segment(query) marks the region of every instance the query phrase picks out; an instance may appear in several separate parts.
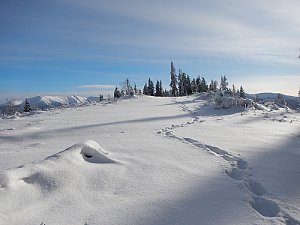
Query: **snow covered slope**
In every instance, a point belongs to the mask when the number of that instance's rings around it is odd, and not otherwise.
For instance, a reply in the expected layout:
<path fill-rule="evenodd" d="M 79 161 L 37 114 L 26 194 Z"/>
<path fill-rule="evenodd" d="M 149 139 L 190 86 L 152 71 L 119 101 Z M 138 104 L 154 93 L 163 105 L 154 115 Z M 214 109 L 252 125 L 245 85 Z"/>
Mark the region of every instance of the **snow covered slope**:
<path fill-rule="evenodd" d="M 248 94 L 246 95 L 247 97 L 248 98 L 260 101 L 273 101 L 277 99 L 279 94 L 280 95 L 284 98 L 283 99 L 288 103 L 288 105 L 294 109 L 297 109 L 295 108 L 299 107 L 299 98 L 294 96 L 285 95 L 280 93 L 259 93 L 255 94 Z"/>
<path fill-rule="evenodd" d="M 300 156 L 300 114 L 282 109 L 267 113 L 259 110 L 242 113 L 231 110 L 216 110 L 199 96 L 178 98 L 165 98 L 145 97 L 125 100 L 110 104 L 99 104 L 64 110 L 49 111 L 16 120 L 0 120 L 0 224 L 6 225 L 59 224 L 86 224 L 90 225 L 107 224 L 206 224 L 279 224 L 294 225 L 300 224 L 299 166 Z"/>
<path fill-rule="evenodd" d="M 31 107 L 36 108 L 44 109 L 45 108 L 52 108 L 64 106 L 68 106 L 81 105 L 87 102 L 87 98 L 78 96 L 38 96 L 30 98 L 29 97 L 28 101 Z M 23 103 L 22 103 L 23 105 L 25 104 Z"/>
<path fill-rule="evenodd" d="M 89 98 L 74 95 L 72 96 L 38 96 L 32 97 L 27 99 L 30 105 L 31 109 L 44 109 L 62 107 L 79 106 L 88 104 L 96 99 L 100 99 L 96 97 L 87 97 Z M 23 112 L 25 103 L 25 101 L 17 100 L 15 100 L 10 103 L 13 105 L 14 110 L 18 111 L 19 112 Z M 7 110 L 7 103 L 3 103 L 5 104 L 0 105 L 0 110 L 5 111 L 6 108 Z"/>

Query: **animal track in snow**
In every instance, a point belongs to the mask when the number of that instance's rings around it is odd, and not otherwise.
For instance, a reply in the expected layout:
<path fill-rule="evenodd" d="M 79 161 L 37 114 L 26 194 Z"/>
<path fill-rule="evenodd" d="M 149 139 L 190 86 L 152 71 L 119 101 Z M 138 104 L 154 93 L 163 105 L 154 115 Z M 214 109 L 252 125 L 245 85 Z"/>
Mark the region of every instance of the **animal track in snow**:
<path fill-rule="evenodd" d="M 191 144 L 198 148 L 202 150 L 206 150 L 222 158 L 230 164 L 232 168 L 228 170 L 225 170 L 225 173 L 232 179 L 236 181 L 243 182 L 249 191 L 252 197 L 253 201 L 250 202 L 251 207 L 263 216 L 268 217 L 279 217 L 281 214 L 287 225 L 300 225 L 300 222 L 296 220 L 287 213 L 280 208 L 276 202 L 267 198 L 263 196 L 268 194 L 267 190 L 262 186 L 262 184 L 257 181 L 248 178 L 252 175 L 248 170 L 248 164 L 246 160 L 240 158 L 233 155 L 225 150 L 219 148 L 214 146 L 203 144 L 191 138 L 183 138 L 183 140 L 190 144 Z"/>
<path fill-rule="evenodd" d="M 205 150 L 214 155 L 221 158 L 227 162 L 231 165 L 230 169 L 225 170 L 225 174 L 232 179 L 237 182 L 243 182 L 249 193 L 252 198 L 250 202 L 251 207 L 261 215 L 265 217 L 282 217 L 284 220 L 286 225 L 300 225 L 300 222 L 295 219 L 286 212 L 282 210 L 279 206 L 274 200 L 268 199 L 265 195 L 269 194 L 268 193 L 261 183 L 252 179 L 251 177 L 252 175 L 249 171 L 248 162 L 240 157 L 235 156 L 229 152 L 223 149 L 219 148 L 215 146 L 205 144 L 191 138 L 187 137 L 182 138 L 177 136 L 172 133 L 176 128 L 185 127 L 196 123 L 197 122 L 204 122 L 204 120 L 199 120 L 199 116 L 194 116 L 193 112 L 184 104 L 180 107 L 185 111 L 190 112 L 192 118 L 192 122 L 188 122 L 184 124 L 178 125 L 172 125 L 171 127 L 167 127 L 156 133 L 163 134 L 167 137 L 173 139 L 178 140 L 184 143 L 190 144 L 196 147 L 201 150 Z"/>
<path fill-rule="evenodd" d="M 300 222 L 296 220 L 287 213 L 281 210 L 276 202 L 265 197 L 262 196 L 268 194 L 267 190 L 259 182 L 249 178 L 252 174 L 248 170 L 248 162 L 241 158 L 237 157 L 233 155 L 227 151 L 214 146 L 208 145 L 198 142 L 198 141 L 188 137 L 182 138 L 178 137 L 172 133 L 172 130 L 170 130 L 164 134 L 170 138 L 178 140 L 186 143 L 191 144 L 199 149 L 208 151 L 214 155 L 219 157 L 231 164 L 231 169 L 225 170 L 225 174 L 232 179 L 239 182 L 243 182 L 247 189 L 248 189 L 253 200 L 250 203 L 251 207 L 255 210 L 261 215 L 265 217 L 278 217 L 282 216 L 285 221 L 286 225 L 300 225 Z"/>

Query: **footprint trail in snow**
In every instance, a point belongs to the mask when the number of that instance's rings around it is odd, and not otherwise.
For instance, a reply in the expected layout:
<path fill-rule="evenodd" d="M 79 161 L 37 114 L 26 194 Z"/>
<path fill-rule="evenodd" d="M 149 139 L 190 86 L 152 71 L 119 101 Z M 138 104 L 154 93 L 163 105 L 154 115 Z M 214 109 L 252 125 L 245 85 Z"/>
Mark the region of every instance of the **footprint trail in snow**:
<path fill-rule="evenodd" d="M 252 200 L 250 202 L 251 207 L 255 210 L 261 215 L 265 217 L 282 217 L 284 220 L 286 225 L 300 225 L 300 222 L 295 219 L 286 212 L 280 208 L 278 204 L 274 200 L 270 199 L 270 193 L 265 189 L 261 183 L 253 179 L 248 167 L 248 162 L 240 157 L 235 156 L 229 152 L 223 149 L 210 145 L 202 143 L 194 139 L 187 137 L 182 138 L 175 135 L 173 133 L 174 130 L 182 127 L 186 127 L 193 124 L 206 121 L 200 120 L 198 116 L 195 116 L 191 110 L 190 111 L 184 103 L 181 107 L 182 110 L 190 113 L 192 118 L 192 122 L 188 122 L 184 124 L 178 125 L 174 125 L 165 128 L 157 132 L 158 134 L 162 134 L 167 137 L 188 144 L 190 144 L 202 151 L 206 151 L 217 157 L 221 158 L 230 164 L 231 168 L 226 170 L 225 169 L 225 174 L 232 179 L 237 182 L 242 182 L 246 189 L 244 190 L 248 190 Z"/>

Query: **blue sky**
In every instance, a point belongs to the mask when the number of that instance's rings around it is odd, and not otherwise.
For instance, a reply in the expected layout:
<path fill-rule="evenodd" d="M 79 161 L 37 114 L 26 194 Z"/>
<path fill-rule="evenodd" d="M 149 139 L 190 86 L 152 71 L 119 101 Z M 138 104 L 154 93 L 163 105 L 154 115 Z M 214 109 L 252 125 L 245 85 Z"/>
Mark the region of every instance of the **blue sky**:
<path fill-rule="evenodd" d="M 296 0 L 254 0 L 250 1 L 230 0 L 213 0 L 209 1 L 191 0 L 186 1 L 174 0 L 154 0 L 150 1 L 138 0 L 116 1 L 92 0 L 88 1 L 76 0 L 1 0 L 0 5 L 0 99 L 11 97 L 26 97 L 39 94 L 70 94 L 97 95 L 101 92 L 107 92 L 110 87 L 117 85 L 127 78 L 141 87 L 150 75 L 153 80 L 160 79 L 167 88 L 169 81 L 170 60 L 174 62 L 176 69 L 180 68 L 192 77 L 203 76 L 208 80 L 219 79 L 221 75 L 227 75 L 229 82 L 238 86 L 242 84 L 245 90 L 250 93 L 270 91 L 296 95 L 300 85 L 300 62 L 298 58 L 300 45 L 300 2 Z"/>

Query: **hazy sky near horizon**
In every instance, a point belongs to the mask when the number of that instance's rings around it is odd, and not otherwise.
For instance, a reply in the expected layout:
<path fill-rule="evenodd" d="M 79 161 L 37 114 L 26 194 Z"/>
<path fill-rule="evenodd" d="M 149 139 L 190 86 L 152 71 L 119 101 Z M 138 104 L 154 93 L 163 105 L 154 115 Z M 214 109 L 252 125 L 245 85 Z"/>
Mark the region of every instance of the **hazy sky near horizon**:
<path fill-rule="evenodd" d="M 160 78 L 166 88 L 169 84 L 170 60 L 174 62 L 176 69 L 180 68 L 192 77 L 204 76 L 208 82 L 212 79 L 219 79 L 221 75 L 226 75 L 230 83 L 238 86 L 242 84 L 246 92 L 281 92 L 287 94 L 296 95 L 300 86 L 300 62 L 298 58 L 300 45 L 300 0 L 254 0 L 250 1 L 238 0 L 213 0 L 209 1 L 191 0 L 186 1 L 174 0 L 154 0 L 150 1 L 140 0 L 117 1 L 91 0 L 87 1 L 77 0 L 0 0 L 0 7 L 0 98 L 15 96 L 25 96 L 39 94 L 68 94 L 97 95 L 101 92 L 107 92 L 127 78 L 141 87 L 150 76 L 154 81 Z"/>

